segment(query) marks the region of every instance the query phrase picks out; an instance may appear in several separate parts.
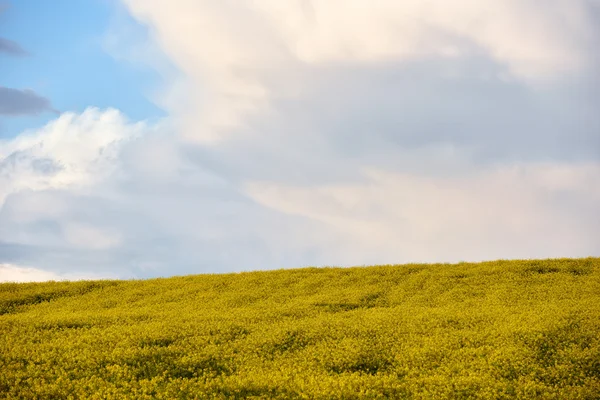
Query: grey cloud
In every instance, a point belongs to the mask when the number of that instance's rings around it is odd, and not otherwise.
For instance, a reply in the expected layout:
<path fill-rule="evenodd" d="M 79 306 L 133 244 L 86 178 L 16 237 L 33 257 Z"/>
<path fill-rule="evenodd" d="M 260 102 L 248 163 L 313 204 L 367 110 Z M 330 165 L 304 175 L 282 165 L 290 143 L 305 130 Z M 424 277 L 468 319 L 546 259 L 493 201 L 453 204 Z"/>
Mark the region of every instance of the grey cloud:
<path fill-rule="evenodd" d="M 589 151 L 599 144 L 600 115 L 592 111 L 595 107 L 577 93 L 577 85 L 562 86 L 558 85 L 542 90 L 500 79 L 503 69 L 484 60 L 451 61 L 435 59 L 425 61 L 377 67 L 343 68 L 316 74 L 321 79 L 308 87 L 313 88 L 304 101 L 309 107 L 298 107 L 296 112 L 284 118 L 292 125 L 297 121 L 306 120 L 313 122 L 313 131 L 324 132 L 332 148 L 339 149 L 352 157 L 377 155 L 390 146 L 399 149 L 413 149 L 438 144 L 449 144 L 472 151 L 481 159 L 495 159 L 515 161 L 534 161 L 542 159 L 562 160 L 567 159 L 600 159 L 599 154 Z"/>
<path fill-rule="evenodd" d="M 9 116 L 34 115 L 49 111 L 52 112 L 56 112 L 52 107 L 50 102 L 48 99 L 37 94 L 34 91 L 27 89 L 22 90 L 4 87 L 0 87 L 0 115 Z"/>
<path fill-rule="evenodd" d="M 0 252 L 1 258 L 0 263 L 15 263 L 25 258 L 30 254 L 34 253 L 35 247 L 25 245 L 17 243 L 7 242 L 0 240 Z"/>
<path fill-rule="evenodd" d="M 42 176 L 54 175 L 55 174 L 62 169 L 62 166 L 53 160 L 46 158 L 40 158 L 32 161 L 32 170 Z"/>
<path fill-rule="evenodd" d="M 55 174 L 61 170 L 62 166 L 55 161 L 47 158 L 36 158 L 31 156 L 31 152 L 25 151 L 17 151 L 10 154 L 3 159 L 0 160 L 0 176 L 9 177 L 17 170 L 24 167 L 41 176 L 50 176 Z"/>
<path fill-rule="evenodd" d="M 12 243 L 0 243 L 1 263 L 30 266 L 57 273 L 67 273 L 75 271 L 79 273 L 96 273 L 114 276 L 122 279 L 135 278 L 143 278 L 217 272 L 222 273 L 315 265 L 324 258 L 318 256 L 318 250 L 308 250 L 303 253 L 281 250 L 278 256 L 276 250 L 266 245 L 262 240 L 255 237 L 244 240 L 221 241 L 187 242 L 166 236 L 161 238 L 129 244 L 126 248 L 106 251 L 92 250 L 83 250 L 57 246 L 28 246 Z"/>
<path fill-rule="evenodd" d="M 198 165 L 239 182 L 261 180 L 307 185 L 323 183 L 356 181 L 362 179 L 358 171 L 365 166 L 379 166 L 398 171 L 431 172 L 438 175 L 448 173 L 449 164 L 433 167 L 438 152 L 445 148 L 453 149 L 468 161 L 478 164 L 552 161 L 557 162 L 572 161 L 576 162 L 600 160 L 600 99 L 597 93 L 588 89 L 595 81 L 588 77 L 538 88 L 505 78 L 506 69 L 481 54 L 475 57 L 452 60 L 441 58 L 381 65 L 340 65 L 318 68 L 299 68 L 293 79 L 304 83 L 301 95 L 273 97 L 267 117 L 252 119 L 217 146 L 199 146 L 187 150 Z M 286 82 L 264 79 L 275 88 L 281 88 Z M 419 162 L 413 155 L 418 155 L 429 162 Z"/>
<path fill-rule="evenodd" d="M 0 37 L 0 53 L 5 53 L 12 56 L 25 56 L 30 54 L 25 50 L 16 42 Z"/>
<path fill-rule="evenodd" d="M 132 273 L 130 268 L 126 268 L 123 262 L 125 258 L 122 254 L 109 253 L 104 251 L 99 251 L 81 250 L 57 246 L 23 245 L 18 243 L 8 242 L 0 242 L 0 251 L 1 259 L 0 264 L 4 263 L 27 267 L 32 265 L 42 270 L 57 273 L 68 273 L 74 271 L 82 271 L 92 273 L 98 272 L 125 279 L 129 278 L 140 277 Z"/>

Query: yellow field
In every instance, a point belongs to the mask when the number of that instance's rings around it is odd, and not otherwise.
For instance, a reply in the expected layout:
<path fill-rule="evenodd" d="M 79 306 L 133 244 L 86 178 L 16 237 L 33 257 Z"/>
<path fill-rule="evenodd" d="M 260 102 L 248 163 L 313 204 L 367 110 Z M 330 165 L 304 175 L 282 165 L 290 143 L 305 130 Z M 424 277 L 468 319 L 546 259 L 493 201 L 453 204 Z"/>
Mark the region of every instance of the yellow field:
<path fill-rule="evenodd" d="M 600 258 L 527 261 L 502 261 L 473 264 L 404 265 L 352 268 L 312 268 L 219 275 L 202 275 L 138 281 L 53 282 L 37 284 L 0 284 L 0 398 L 60 399 L 65 398 L 149 398 L 170 399 L 205 398 L 379 398 L 436 399 L 453 398 L 600 399 Z"/>

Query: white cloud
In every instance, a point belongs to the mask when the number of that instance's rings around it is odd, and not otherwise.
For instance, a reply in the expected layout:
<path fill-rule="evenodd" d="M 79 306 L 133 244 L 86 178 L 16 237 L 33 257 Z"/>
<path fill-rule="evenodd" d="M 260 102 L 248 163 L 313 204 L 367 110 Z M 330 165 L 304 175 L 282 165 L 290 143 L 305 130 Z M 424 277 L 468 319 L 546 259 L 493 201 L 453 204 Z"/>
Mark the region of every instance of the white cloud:
<path fill-rule="evenodd" d="M 443 58 L 483 54 L 505 70 L 496 72 L 498 78 L 510 77 L 530 83 L 572 75 L 592 68 L 591 61 L 597 33 L 596 23 L 588 12 L 589 0 L 552 0 L 541 5 L 537 0 L 509 0 L 500 2 L 491 0 L 437 0 L 425 2 L 418 0 L 385 0 L 367 4 L 363 0 L 227 1 L 183 1 L 176 4 L 162 0 L 123 0 L 137 18 L 149 24 L 159 45 L 185 75 L 187 92 L 181 93 L 181 83 L 177 84 L 171 103 L 165 104 L 172 114 L 183 120 L 182 133 L 185 137 L 206 142 L 214 142 L 242 125 L 247 118 L 263 115 L 274 98 L 286 94 L 302 92 L 306 84 L 299 74 L 303 69 L 326 66 L 355 64 L 368 65 L 432 58 Z"/>
<path fill-rule="evenodd" d="M 387 59 L 410 58 L 432 55 L 458 55 L 470 49 L 460 49 L 465 40 L 482 47 L 500 62 L 506 63 L 515 74 L 534 78 L 540 75 L 561 73 L 581 66 L 584 56 L 578 48 L 582 38 L 590 34 L 591 24 L 583 10 L 584 2 L 570 1 L 548 1 L 542 10 L 535 1 L 512 0 L 504 2 L 463 0 L 422 2 L 418 0 L 398 1 L 389 0 L 368 4 L 360 0 L 279 2 L 275 0 L 254 2 L 283 38 L 291 51 L 301 60 L 314 63 L 339 62 L 350 60 L 375 62 Z M 560 34 L 556 27 L 559 23 Z"/>
<path fill-rule="evenodd" d="M 348 61 L 377 62 L 389 59 L 420 57 L 426 55 L 460 54 L 459 46 L 466 41 L 481 46 L 500 62 L 508 64 L 517 75 L 531 76 L 560 73 L 581 67 L 586 61 L 585 46 L 593 39 L 594 23 L 587 12 L 588 0 L 555 0 L 546 2 L 542 8 L 536 0 L 508 0 L 499 3 L 491 0 L 437 0 L 426 2 L 411 0 L 401 2 L 386 0 L 368 4 L 360 0 L 301 0 L 284 2 L 273 0 L 226 2 L 187 1 L 176 4 L 161 0 L 124 0 L 136 16 L 152 25 L 158 34 L 159 42 L 171 57 L 191 75 L 201 71 L 234 68 L 273 68 L 273 64 L 291 57 L 310 63 L 344 62 Z"/>
<path fill-rule="evenodd" d="M 0 206 L 9 194 L 26 189 L 38 190 L 68 188 L 80 188 L 98 181 L 112 173 L 117 165 L 117 156 L 120 148 L 126 141 L 136 137 L 142 130 L 147 129 L 143 123 L 126 124 L 124 118 L 117 110 L 111 109 L 104 112 L 94 108 L 89 108 L 83 114 L 65 113 L 39 130 L 22 133 L 13 139 L 0 141 Z"/>
<path fill-rule="evenodd" d="M 104 275 L 92 274 L 67 273 L 63 274 L 45 270 L 35 268 L 19 266 L 10 264 L 0 264 L 0 282 L 34 282 L 57 281 L 62 281 L 66 280 L 70 281 L 79 280 L 93 280 L 115 278 Z"/>
<path fill-rule="evenodd" d="M 574 165 L 548 165 L 514 165 L 479 171 L 466 175 L 440 178 L 372 170 L 365 170 L 366 183 L 325 185 L 314 187 L 298 187 L 266 183 L 252 183 L 247 186 L 248 193 L 260 203 L 289 214 L 302 216 L 322 222 L 335 230 L 337 235 L 351 245 L 347 262 L 377 260 L 390 263 L 394 260 L 417 261 L 446 261 L 573 256 L 598 253 L 597 239 L 600 235 L 600 217 L 597 213 L 600 202 L 600 164 Z"/>

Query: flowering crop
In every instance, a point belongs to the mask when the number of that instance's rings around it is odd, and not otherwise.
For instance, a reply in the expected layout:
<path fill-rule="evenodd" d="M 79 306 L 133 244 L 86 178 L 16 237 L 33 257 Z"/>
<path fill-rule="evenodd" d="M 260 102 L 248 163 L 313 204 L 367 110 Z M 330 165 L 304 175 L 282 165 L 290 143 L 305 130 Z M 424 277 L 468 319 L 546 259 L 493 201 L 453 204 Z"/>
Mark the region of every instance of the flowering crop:
<path fill-rule="evenodd" d="M 142 399 L 294 398 L 327 399 L 430 399 L 478 398 L 487 399 L 600 399 L 600 258 L 598 258 L 421 265 L 414 264 L 347 268 L 315 268 L 125 281 L 95 281 L 0 284 L 0 398 L 71 399 L 137 398 Z"/>

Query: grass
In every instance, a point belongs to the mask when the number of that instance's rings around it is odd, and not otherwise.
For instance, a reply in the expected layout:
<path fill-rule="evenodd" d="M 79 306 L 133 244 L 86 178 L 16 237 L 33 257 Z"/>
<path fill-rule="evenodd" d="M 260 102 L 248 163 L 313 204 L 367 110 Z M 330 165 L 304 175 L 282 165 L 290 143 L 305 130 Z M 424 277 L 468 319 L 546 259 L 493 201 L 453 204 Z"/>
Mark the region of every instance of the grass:
<path fill-rule="evenodd" d="M 97 281 L 0 284 L 0 398 L 14 399 L 111 398 L 183 399 L 194 398 L 296 398 L 503 399 L 600 399 L 600 258 L 423 265 L 404 265 L 350 268 L 311 268 L 217 275 L 202 275 L 135 281 Z"/>

